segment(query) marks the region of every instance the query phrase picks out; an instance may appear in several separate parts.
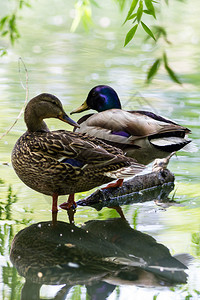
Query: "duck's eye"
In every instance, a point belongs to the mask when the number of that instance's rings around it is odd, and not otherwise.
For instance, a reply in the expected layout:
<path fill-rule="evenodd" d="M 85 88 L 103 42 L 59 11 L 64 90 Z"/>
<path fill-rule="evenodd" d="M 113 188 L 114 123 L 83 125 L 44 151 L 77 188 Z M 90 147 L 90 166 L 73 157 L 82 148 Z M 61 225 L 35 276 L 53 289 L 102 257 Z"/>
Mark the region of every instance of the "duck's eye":
<path fill-rule="evenodd" d="M 53 104 L 53 105 L 57 105 L 57 102 L 54 100 L 47 98 L 43 98 L 43 102 L 47 102 Z"/>
<path fill-rule="evenodd" d="M 92 93 L 92 97 L 96 97 L 97 96 L 97 92 L 93 91 Z"/>

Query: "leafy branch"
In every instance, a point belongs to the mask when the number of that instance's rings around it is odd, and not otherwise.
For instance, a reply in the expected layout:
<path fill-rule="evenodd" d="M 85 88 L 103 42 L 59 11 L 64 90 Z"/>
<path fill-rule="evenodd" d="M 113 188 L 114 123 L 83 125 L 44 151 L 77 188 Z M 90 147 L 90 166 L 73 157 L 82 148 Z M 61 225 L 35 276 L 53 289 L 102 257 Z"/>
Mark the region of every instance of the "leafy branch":
<path fill-rule="evenodd" d="M 124 46 L 126 46 L 132 41 L 139 27 L 142 29 L 148 38 L 150 38 L 154 43 L 161 39 L 168 45 L 170 45 L 170 41 L 168 39 L 166 29 L 162 26 L 156 24 L 150 27 L 147 25 L 146 18 L 150 16 L 154 22 L 159 14 L 160 2 L 164 1 L 168 6 L 168 0 L 132 0 L 127 15 L 123 24 L 127 23 L 131 24 L 131 28 L 128 32 L 125 37 Z M 18 19 L 18 12 L 25 6 L 30 7 L 31 0 L 16 0 L 16 7 L 14 11 L 10 14 L 5 16 L 0 19 L 0 35 L 3 37 L 8 37 L 12 45 L 13 45 L 20 36 L 18 29 L 17 23 Z M 100 7 L 100 1 L 96 0 L 75 0 L 75 15 L 71 27 L 71 31 L 74 32 L 77 28 L 81 22 L 86 31 L 90 28 L 93 23 L 92 20 L 92 6 Z M 149 68 L 146 78 L 146 83 L 150 83 L 157 73 L 162 65 L 171 79 L 176 83 L 181 84 L 181 82 L 177 75 L 172 69 L 169 65 L 167 55 L 165 49 L 164 49 L 163 53 L 156 58 L 153 63 Z M 125 9 L 128 2 L 127 0 L 115 0 L 118 4 L 122 12 Z M 0 47 L 0 56 L 7 54 L 6 48 Z"/>
<path fill-rule="evenodd" d="M 124 46 L 126 46 L 133 38 L 139 25 L 140 25 L 147 34 L 156 41 L 156 39 L 153 33 L 149 27 L 142 21 L 142 18 L 143 14 L 151 15 L 155 20 L 156 18 L 155 9 L 153 4 L 154 0 L 133 0 L 132 2 L 126 18 L 124 22 L 124 25 L 127 21 L 131 21 L 132 23 L 133 24 L 138 23 L 132 27 L 127 34 L 125 38 L 125 41 Z"/>
<path fill-rule="evenodd" d="M 132 0 L 131 4 L 128 11 L 127 15 L 123 24 L 127 23 L 131 23 L 131 28 L 128 32 L 125 37 L 124 47 L 131 42 L 137 32 L 138 28 L 142 28 L 146 34 L 147 38 L 151 38 L 153 42 L 157 42 L 159 39 L 163 39 L 163 41 L 168 45 L 172 44 L 168 39 L 166 30 L 163 26 L 157 25 L 153 25 L 151 30 L 146 23 L 146 17 L 149 16 L 154 20 L 156 20 L 156 16 L 159 11 L 159 5 L 160 3 L 154 0 Z M 82 20 L 82 22 L 84 27 L 87 31 L 92 21 L 92 5 L 99 6 L 95 0 L 77 0 L 75 4 L 75 8 L 76 14 L 71 27 L 71 31 L 75 31 Z M 167 55 L 165 49 L 162 54 L 154 60 L 147 73 L 146 79 L 146 83 L 149 84 L 153 79 L 156 75 L 159 70 L 161 65 L 163 65 L 169 77 L 176 83 L 181 84 L 181 82 L 177 75 L 172 69 L 169 65 Z M 126 0 L 115 0 L 119 6 L 121 11 L 124 10 L 128 1 Z M 167 5 L 168 5 L 168 1 L 164 0 Z"/>
<path fill-rule="evenodd" d="M 126 46 L 133 38 L 139 26 L 143 28 L 147 35 L 147 38 L 152 38 L 156 42 L 161 38 L 163 38 L 164 42 L 168 44 L 171 44 L 167 37 L 167 33 L 164 27 L 157 25 L 152 26 L 153 28 L 153 32 L 142 20 L 142 16 L 143 18 L 146 13 L 156 19 L 156 12 L 154 7 L 154 3 L 158 3 L 153 0 L 133 0 L 125 20 L 124 25 L 127 21 L 131 21 L 134 26 L 130 29 L 125 38 L 124 46 Z M 167 56 L 166 51 L 163 51 L 161 57 L 157 57 L 147 72 L 146 83 L 150 83 L 157 73 L 161 65 L 163 65 L 169 76 L 176 84 L 182 84 L 176 73 L 172 69 L 169 65 Z M 169 2 L 165 0 L 166 4 Z"/>
<path fill-rule="evenodd" d="M 23 1 L 25 0 L 19 0 L 21 1 L 17 1 L 17 5 L 15 9 L 12 13 L 5 16 L 0 19 L 0 35 L 3 37 L 9 37 L 9 39 L 11 43 L 11 45 L 14 45 L 15 41 L 20 37 L 20 34 L 18 30 L 17 23 L 18 15 L 18 11 L 24 7 L 25 6 L 30 7 L 30 3 L 29 0 Z M 2 47 L 0 47 L 0 56 L 7 54 L 7 52 L 6 48 Z"/>
<path fill-rule="evenodd" d="M 164 67 L 168 74 L 171 79 L 176 83 L 181 85 L 182 84 L 176 73 L 175 73 L 169 65 L 167 55 L 165 51 L 163 52 L 163 56 L 159 58 L 156 58 L 156 59 L 153 63 L 149 69 L 147 73 L 146 83 L 150 83 L 157 73 L 162 63 L 164 66 Z"/>
<path fill-rule="evenodd" d="M 98 4 L 94 1 L 96 0 L 77 0 L 75 4 L 75 16 L 71 26 L 71 31 L 74 32 L 77 28 L 81 20 L 84 27 L 84 28 L 87 32 L 89 27 L 92 23 L 92 14 L 91 3 L 98 7 Z"/>
<path fill-rule="evenodd" d="M 10 41 L 12 45 L 13 45 L 16 40 L 20 37 L 20 35 L 17 28 L 16 19 L 16 13 L 13 13 L 13 14 L 5 16 L 0 20 L 0 26 L 1 36 L 3 37 L 7 35 L 9 35 Z"/>

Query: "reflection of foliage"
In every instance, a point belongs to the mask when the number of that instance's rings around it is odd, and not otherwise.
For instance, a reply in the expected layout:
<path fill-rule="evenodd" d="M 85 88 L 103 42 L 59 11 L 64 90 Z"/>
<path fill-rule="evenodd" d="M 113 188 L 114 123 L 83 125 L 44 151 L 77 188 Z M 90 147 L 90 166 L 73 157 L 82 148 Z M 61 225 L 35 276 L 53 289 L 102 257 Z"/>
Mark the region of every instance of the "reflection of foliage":
<path fill-rule="evenodd" d="M 4 285 L 8 286 L 9 287 L 10 295 L 9 299 L 17 300 L 20 299 L 20 295 L 19 291 L 21 288 L 21 281 L 16 269 L 16 268 L 11 265 L 8 261 L 2 268 L 2 272 L 1 277 L 2 275 Z M 8 253 L 7 254 L 8 250 L 10 253 L 10 246 L 14 236 L 13 231 L 13 225 L 4 224 L 3 228 L 2 226 L 1 229 L 2 232 L 2 228 L 4 232 L 3 236 L 1 231 L 0 236 L 1 244 L 0 249 L 1 255 L 7 255 Z M 7 244 L 7 242 L 9 244 L 9 248 Z"/>
<path fill-rule="evenodd" d="M 193 233 L 192 236 L 192 240 L 193 246 L 195 249 L 195 255 L 200 257 L 200 232 L 196 232 L 198 233 Z"/>
<path fill-rule="evenodd" d="M 10 295 L 9 299 L 14 300 L 20 300 L 20 295 L 19 291 L 21 288 L 21 283 L 19 275 L 17 274 L 17 270 L 13 267 L 12 267 L 10 263 L 7 263 L 7 265 L 3 267 L 2 271 L 3 283 L 7 285 L 8 286 L 10 291 Z"/>
<path fill-rule="evenodd" d="M 13 193 L 12 188 L 11 184 L 10 186 L 9 184 L 7 198 L 7 202 L 4 208 L 6 216 L 5 216 L 7 220 L 10 220 L 11 218 L 11 206 L 12 204 L 17 202 L 17 195 Z"/>
<path fill-rule="evenodd" d="M 138 218 L 139 208 L 137 208 L 134 212 L 132 219 L 133 221 L 133 228 L 136 229 L 137 227 L 138 222 Z"/>
<path fill-rule="evenodd" d="M 3 220 L 12 220 L 11 209 L 12 205 L 17 202 L 18 198 L 16 194 L 14 193 L 11 185 L 9 185 L 7 193 L 6 201 L 4 198 L 4 201 L 0 201 L 0 219 Z M 30 223 L 31 219 L 23 218 L 24 219 L 16 220 L 15 219 L 16 224 L 22 224 L 27 225 Z M 24 212 L 29 213 L 33 213 L 33 211 L 29 209 L 24 208 Z M 0 238 L 1 236 L 1 231 L 0 233 Z"/>
<path fill-rule="evenodd" d="M 10 295 L 9 294 L 9 299 L 11 299 L 15 300 L 20 299 L 19 294 L 19 290 L 21 287 L 21 283 L 20 278 L 17 273 L 16 269 L 7 261 L 3 266 L 1 269 L 2 270 L 1 275 L 2 280 L 3 278 L 3 284 L 7 286 L 4 290 L 7 290 L 7 287 L 9 287 Z M 12 241 L 14 236 L 13 225 L 14 224 L 7 224 L 5 223 L 4 225 L 0 226 L 0 255 L 6 257 L 9 255 L 10 250 Z M 1 298 L 4 299 L 4 297 Z"/>
<path fill-rule="evenodd" d="M 15 204 L 17 200 L 17 195 L 13 193 L 12 187 L 13 186 L 9 185 L 7 195 L 6 202 L 0 202 L 0 218 L 1 220 L 3 216 L 3 212 L 5 214 L 4 219 L 9 220 L 11 219 L 11 206 L 14 202 Z"/>
<path fill-rule="evenodd" d="M 78 285 L 74 287 L 73 288 L 73 289 L 71 297 L 72 300 L 80 300 L 81 298 L 81 287 L 82 286 Z"/>
<path fill-rule="evenodd" d="M 14 193 L 11 185 L 9 185 L 7 192 L 7 196 L 5 200 L 0 202 L 0 220 L 4 220 L 4 224 L 0 226 L 0 255 L 6 257 L 8 256 L 11 248 L 11 244 L 14 236 L 13 224 L 8 224 L 5 220 L 12 220 L 11 209 L 11 205 L 15 203 L 18 199 L 16 194 Z M 0 270 L 2 270 L 1 275 L 2 280 L 3 278 L 3 284 L 7 287 L 4 287 L 3 293 L 8 290 L 10 294 L 7 298 L 15 300 L 20 300 L 20 296 L 21 284 L 21 280 L 17 272 L 15 267 L 14 267 L 7 261 Z M 26 224 L 30 221 L 28 221 L 25 219 L 19 221 L 17 220 L 14 222 L 22 224 Z M 5 299 L 3 295 L 2 299 Z M 3 183 L 3 181 L 0 182 Z"/>
<path fill-rule="evenodd" d="M 187 300 L 192 299 L 198 299 L 196 298 L 200 295 L 200 291 L 199 291 L 195 289 L 194 289 L 191 291 L 189 291 L 189 287 L 187 283 L 186 285 L 182 286 L 172 287 L 170 287 L 170 290 L 175 293 L 178 291 L 179 293 L 180 291 L 183 296 L 182 300 L 183 299 Z"/>
<path fill-rule="evenodd" d="M 2 255 L 6 254 L 5 253 L 8 249 L 7 244 L 11 245 L 12 240 L 14 235 L 13 232 L 13 230 L 12 225 L 4 224 L 4 225 L 0 227 L 0 254 Z M 10 245 L 9 248 L 10 250 Z"/>

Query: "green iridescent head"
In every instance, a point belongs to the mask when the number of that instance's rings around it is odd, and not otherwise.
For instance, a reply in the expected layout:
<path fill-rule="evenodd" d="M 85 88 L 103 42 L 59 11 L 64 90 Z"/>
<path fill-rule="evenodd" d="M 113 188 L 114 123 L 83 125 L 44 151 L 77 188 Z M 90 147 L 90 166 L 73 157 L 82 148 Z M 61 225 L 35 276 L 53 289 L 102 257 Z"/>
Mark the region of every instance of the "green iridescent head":
<path fill-rule="evenodd" d="M 84 111 L 88 109 L 93 109 L 99 112 L 115 108 L 120 109 L 121 109 L 121 104 L 118 96 L 114 89 L 109 86 L 105 85 L 99 85 L 95 87 L 90 91 L 86 100 L 80 107 L 72 111 L 70 114 Z"/>

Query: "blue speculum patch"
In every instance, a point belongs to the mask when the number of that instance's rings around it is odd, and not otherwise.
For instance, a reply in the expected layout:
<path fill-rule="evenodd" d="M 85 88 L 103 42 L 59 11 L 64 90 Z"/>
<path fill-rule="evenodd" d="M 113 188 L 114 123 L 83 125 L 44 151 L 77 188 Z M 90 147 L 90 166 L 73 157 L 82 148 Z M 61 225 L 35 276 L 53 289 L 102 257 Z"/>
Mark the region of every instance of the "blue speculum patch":
<path fill-rule="evenodd" d="M 74 159 L 73 159 L 69 158 L 71 159 L 66 159 L 62 161 L 62 163 L 66 163 L 71 165 L 75 167 L 81 167 L 85 164 L 84 163 L 79 161 L 80 160 Z"/>
<path fill-rule="evenodd" d="M 125 137 L 129 137 L 130 135 L 130 134 L 124 131 L 112 131 L 111 133 L 115 135 L 117 135 Z"/>

